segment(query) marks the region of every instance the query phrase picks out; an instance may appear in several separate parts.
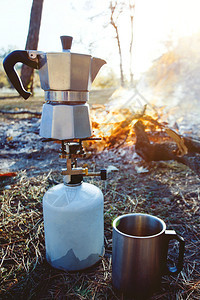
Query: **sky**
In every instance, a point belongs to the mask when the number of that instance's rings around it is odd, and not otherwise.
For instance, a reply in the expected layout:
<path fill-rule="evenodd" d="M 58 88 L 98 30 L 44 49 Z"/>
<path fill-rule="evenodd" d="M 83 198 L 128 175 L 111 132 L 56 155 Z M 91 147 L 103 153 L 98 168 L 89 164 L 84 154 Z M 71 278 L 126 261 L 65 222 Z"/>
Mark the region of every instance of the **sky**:
<path fill-rule="evenodd" d="M 43 51 L 61 51 L 61 44 L 59 38 L 62 35 L 70 35 L 74 37 L 74 42 L 72 47 L 72 51 L 81 53 L 90 54 L 107 60 L 107 68 L 111 68 L 117 69 L 119 64 L 118 50 L 114 30 L 109 24 L 109 9 L 108 11 L 109 0 L 44 0 L 39 42 L 38 50 Z M 134 29 L 134 44 L 133 55 L 134 59 L 133 64 L 134 69 L 137 74 L 146 70 L 151 64 L 153 60 L 166 51 L 165 41 L 172 39 L 174 43 L 178 37 L 190 35 L 199 31 L 200 33 L 200 20 L 199 16 L 200 8 L 200 0 L 135 0 Z M 0 0 L 1 10 L 0 26 L 1 30 L 0 49 L 24 49 L 26 44 L 32 0 Z M 130 26 L 128 14 L 120 17 L 120 35 L 123 47 L 122 46 L 124 65 L 128 67 L 129 32 Z M 129 4 L 129 0 L 125 0 L 125 3 Z"/>

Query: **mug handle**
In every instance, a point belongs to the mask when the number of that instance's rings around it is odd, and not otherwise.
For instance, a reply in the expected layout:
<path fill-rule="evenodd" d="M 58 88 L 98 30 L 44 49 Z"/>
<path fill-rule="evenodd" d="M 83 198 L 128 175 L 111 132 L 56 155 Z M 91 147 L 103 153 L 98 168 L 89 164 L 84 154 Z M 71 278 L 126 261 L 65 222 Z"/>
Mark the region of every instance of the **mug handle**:
<path fill-rule="evenodd" d="M 174 230 L 166 230 L 165 233 L 165 237 L 167 245 L 167 251 L 168 253 L 168 248 L 170 240 L 177 240 L 179 243 L 179 250 L 178 261 L 176 264 L 176 266 L 172 267 L 167 266 L 167 262 L 166 264 L 166 267 L 165 274 L 171 275 L 175 275 L 179 273 L 182 269 L 183 267 L 183 263 L 185 247 L 185 242 L 183 238 L 184 237 L 179 236 Z"/>

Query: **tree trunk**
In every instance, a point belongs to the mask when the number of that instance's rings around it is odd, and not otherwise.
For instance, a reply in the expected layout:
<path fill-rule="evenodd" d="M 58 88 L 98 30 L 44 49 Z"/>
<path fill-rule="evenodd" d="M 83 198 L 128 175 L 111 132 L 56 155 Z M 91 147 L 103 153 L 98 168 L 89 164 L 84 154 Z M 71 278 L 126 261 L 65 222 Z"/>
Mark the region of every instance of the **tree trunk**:
<path fill-rule="evenodd" d="M 133 86 L 133 78 L 132 63 L 132 59 L 133 43 L 133 24 L 134 14 L 135 4 L 130 1 L 132 0 L 129 0 L 129 6 L 130 14 L 131 36 L 129 51 L 130 59 L 130 69 L 129 67 L 130 73 L 130 85 Z"/>
<path fill-rule="evenodd" d="M 119 54 L 120 60 L 120 72 L 121 86 L 124 87 L 124 77 L 123 70 L 122 55 L 121 46 L 120 42 L 118 29 L 117 26 L 114 26 L 116 31 L 116 36 L 118 47 Z"/>
<path fill-rule="evenodd" d="M 110 2 L 110 11 L 111 9 L 110 23 L 114 28 L 116 33 L 116 37 L 117 41 L 119 54 L 120 60 L 120 76 L 121 86 L 124 87 L 124 78 L 123 69 L 122 56 L 121 45 L 120 41 L 119 32 L 117 24 L 114 19 L 114 13 L 116 9 L 117 4 L 117 0 L 113 5 L 111 0 Z"/>
<path fill-rule="evenodd" d="M 29 28 L 25 49 L 28 50 L 37 50 L 39 38 L 39 33 L 41 21 L 43 2 L 45 0 L 33 0 L 32 5 L 30 19 Z M 21 78 L 23 85 L 25 89 L 32 93 L 33 91 L 33 85 L 34 69 L 31 68 L 23 64 L 22 67 L 21 74 Z"/>

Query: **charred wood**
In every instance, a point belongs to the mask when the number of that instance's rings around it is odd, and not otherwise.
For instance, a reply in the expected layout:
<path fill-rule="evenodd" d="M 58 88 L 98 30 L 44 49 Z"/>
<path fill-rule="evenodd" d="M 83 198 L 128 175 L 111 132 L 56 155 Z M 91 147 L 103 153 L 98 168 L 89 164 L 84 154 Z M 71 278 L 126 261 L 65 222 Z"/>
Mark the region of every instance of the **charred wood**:
<path fill-rule="evenodd" d="M 185 164 L 195 172 L 200 175 L 200 142 L 187 137 L 183 138 L 186 146 L 188 150 L 188 154 L 182 156 L 178 156 L 177 146 L 174 142 L 155 143 L 151 143 L 146 132 L 145 131 L 145 127 L 142 121 L 138 120 L 134 126 L 134 130 L 136 135 L 136 139 L 135 150 L 137 154 L 143 158 L 146 162 L 157 161 L 164 160 L 162 161 L 173 160 Z"/>
<path fill-rule="evenodd" d="M 183 137 L 184 142 L 190 153 L 200 153 L 200 141 L 187 137 Z"/>

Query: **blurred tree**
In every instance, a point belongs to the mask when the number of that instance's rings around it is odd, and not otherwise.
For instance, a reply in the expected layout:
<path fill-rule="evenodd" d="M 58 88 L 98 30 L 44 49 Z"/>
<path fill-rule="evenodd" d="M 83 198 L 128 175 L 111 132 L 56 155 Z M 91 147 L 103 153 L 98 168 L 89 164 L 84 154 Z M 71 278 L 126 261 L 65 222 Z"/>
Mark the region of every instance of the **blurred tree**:
<path fill-rule="evenodd" d="M 45 0 L 33 0 L 32 5 L 30 19 L 29 28 L 25 49 L 28 50 L 37 50 L 39 38 L 39 33 L 41 21 L 43 2 Z M 33 92 L 33 85 L 34 69 L 31 68 L 25 65 L 22 65 L 21 75 L 21 79 L 25 89 L 31 92 Z"/>
<path fill-rule="evenodd" d="M 120 36 L 120 32 L 124 34 L 126 34 L 127 40 L 129 43 L 129 67 L 130 85 L 133 85 L 134 82 L 133 77 L 132 63 L 133 57 L 133 28 L 134 22 L 135 4 L 135 0 L 129 0 L 129 4 L 127 4 L 127 1 L 123 0 L 111 0 L 110 3 L 109 7 L 110 11 L 110 23 L 113 27 L 115 31 L 116 35 L 115 37 L 117 41 L 119 55 L 120 61 L 120 75 L 121 87 L 125 86 L 124 68 L 124 64 L 123 59 L 124 57 L 127 62 L 127 55 L 123 56 L 122 51 L 122 44 Z M 122 32 L 121 29 L 122 22 L 123 18 L 119 19 L 123 16 L 129 16 L 130 18 L 130 30 L 127 28 L 126 32 Z"/>
<path fill-rule="evenodd" d="M 131 29 L 130 44 L 129 50 L 130 60 L 130 64 L 129 68 L 130 72 L 130 83 L 132 87 L 133 85 L 133 75 L 132 64 L 133 48 L 133 24 L 135 8 L 135 0 L 129 0 L 129 4 L 130 18 L 130 25 Z"/>
<path fill-rule="evenodd" d="M 117 0 L 113 1 L 110 1 L 110 7 L 109 5 L 110 11 L 110 23 L 113 27 L 115 31 L 116 35 L 117 42 L 119 54 L 120 62 L 120 78 L 122 88 L 125 85 L 124 80 L 123 66 L 122 55 L 121 43 L 119 33 L 118 23 L 118 19 L 123 10 L 123 4 L 120 3 Z M 119 6 L 119 3 L 120 5 L 119 9 L 116 8 Z"/>

